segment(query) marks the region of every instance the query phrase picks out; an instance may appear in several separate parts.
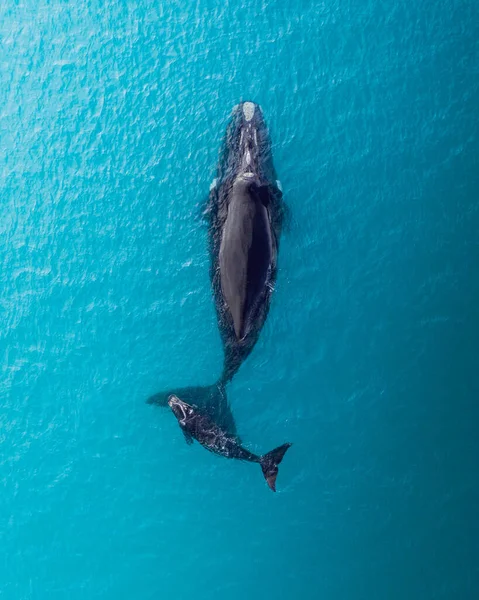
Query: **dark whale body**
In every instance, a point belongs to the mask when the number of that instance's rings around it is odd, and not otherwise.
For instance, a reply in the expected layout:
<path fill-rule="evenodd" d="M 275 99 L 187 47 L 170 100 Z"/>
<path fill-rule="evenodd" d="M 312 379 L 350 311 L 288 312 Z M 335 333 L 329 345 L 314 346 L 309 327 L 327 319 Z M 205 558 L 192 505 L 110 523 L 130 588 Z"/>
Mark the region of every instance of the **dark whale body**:
<path fill-rule="evenodd" d="M 224 364 L 220 384 L 224 385 L 231 380 L 255 345 L 267 316 L 276 279 L 279 244 L 285 210 L 282 194 L 273 164 L 270 138 L 260 107 L 249 101 L 236 106 L 225 137 L 217 178 L 211 186 L 208 210 L 211 263 L 211 277 L 220 331 L 225 353 Z"/>
<path fill-rule="evenodd" d="M 169 399 L 168 403 L 179 423 L 188 444 L 192 444 L 195 439 L 208 450 L 221 456 L 260 464 L 264 476 L 271 490 L 276 492 L 276 480 L 278 472 L 278 467 L 291 444 L 286 443 L 263 456 L 255 455 L 243 447 L 236 436 L 225 431 L 207 415 L 200 411 L 197 406 L 188 404 L 173 394 Z"/>
<path fill-rule="evenodd" d="M 231 380 L 254 347 L 267 316 L 276 279 L 279 244 L 285 211 L 281 188 L 273 165 L 270 139 L 261 108 L 252 102 L 243 102 L 233 109 L 233 114 L 226 132 L 216 178 L 212 183 L 205 215 L 208 223 L 208 234 L 211 263 L 210 273 L 220 333 L 224 350 L 223 370 L 218 382 L 211 386 L 178 389 L 173 392 L 184 400 L 198 406 L 228 432 L 235 432 L 234 421 L 226 399 L 225 386 Z M 172 390 L 151 396 L 148 402 L 166 406 Z"/>

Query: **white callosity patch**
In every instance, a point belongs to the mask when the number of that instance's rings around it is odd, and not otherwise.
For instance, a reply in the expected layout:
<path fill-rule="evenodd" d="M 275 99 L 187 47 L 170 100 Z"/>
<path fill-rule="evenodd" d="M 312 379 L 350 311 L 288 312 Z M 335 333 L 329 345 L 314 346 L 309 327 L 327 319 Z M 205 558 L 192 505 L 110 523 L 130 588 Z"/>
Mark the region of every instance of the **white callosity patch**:
<path fill-rule="evenodd" d="M 281 184 L 280 180 L 276 180 L 276 182 L 277 186 L 281 193 L 282 192 L 283 192 L 282 184 Z"/>
<path fill-rule="evenodd" d="M 245 102 L 243 105 L 243 113 L 245 118 L 247 122 L 251 121 L 254 115 L 255 110 L 255 106 L 254 103 L 250 102 Z"/>
<path fill-rule="evenodd" d="M 213 180 L 210 185 L 210 191 L 212 191 L 215 187 L 216 189 L 217 182 L 217 178 L 213 179 Z"/>

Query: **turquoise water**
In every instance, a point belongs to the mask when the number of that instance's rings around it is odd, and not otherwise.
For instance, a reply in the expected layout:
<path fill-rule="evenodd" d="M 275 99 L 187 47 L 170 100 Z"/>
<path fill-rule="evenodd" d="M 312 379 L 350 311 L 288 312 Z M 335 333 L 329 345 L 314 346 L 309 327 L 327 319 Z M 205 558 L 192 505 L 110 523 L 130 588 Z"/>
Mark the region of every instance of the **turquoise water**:
<path fill-rule="evenodd" d="M 199 2 L 12 0 L 0 7 L 0 352 L 0 599 L 179 599 L 476 599 L 479 595 L 478 301 L 479 159 L 479 6 L 475 0 L 436 3 L 368 0 L 353 2 Z M 196 445 L 188 448 L 171 412 L 144 404 L 149 394 L 175 386 L 211 384 L 221 373 L 222 351 L 209 283 L 206 230 L 196 216 L 215 172 L 220 142 L 232 106 L 244 98 L 260 102 L 270 127 L 275 162 L 294 221 L 282 240 L 278 280 L 269 317 L 256 347 L 227 390 L 242 438 L 249 448 L 260 453 L 288 440 L 294 443 L 279 470 L 277 495 L 268 490 L 257 466 L 217 458 Z"/>

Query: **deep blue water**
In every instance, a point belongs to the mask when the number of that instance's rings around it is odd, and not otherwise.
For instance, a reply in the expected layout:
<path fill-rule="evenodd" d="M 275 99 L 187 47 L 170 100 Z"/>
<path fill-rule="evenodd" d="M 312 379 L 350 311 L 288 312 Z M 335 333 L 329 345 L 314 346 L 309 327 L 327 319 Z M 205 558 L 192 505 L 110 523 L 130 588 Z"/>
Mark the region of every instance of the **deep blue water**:
<path fill-rule="evenodd" d="M 385 0 L 199 2 L 11 0 L 0 7 L 0 401 L 0 596 L 1 600 L 175 598 L 384 600 L 473 599 L 479 598 L 479 407 L 479 240 L 479 4 L 474 0 L 440 2 Z M 273 138 L 275 163 L 294 221 L 282 240 L 278 280 L 269 317 L 257 346 L 228 390 L 241 436 L 250 449 L 262 452 L 288 440 L 294 443 L 280 468 L 276 496 L 267 489 L 258 466 L 217 458 L 196 445 L 188 448 L 171 412 L 144 404 L 150 393 L 175 386 L 211 384 L 221 372 L 222 352 L 209 283 L 206 229 L 196 217 L 215 172 L 221 138 L 232 106 L 244 98 L 261 103 Z"/>

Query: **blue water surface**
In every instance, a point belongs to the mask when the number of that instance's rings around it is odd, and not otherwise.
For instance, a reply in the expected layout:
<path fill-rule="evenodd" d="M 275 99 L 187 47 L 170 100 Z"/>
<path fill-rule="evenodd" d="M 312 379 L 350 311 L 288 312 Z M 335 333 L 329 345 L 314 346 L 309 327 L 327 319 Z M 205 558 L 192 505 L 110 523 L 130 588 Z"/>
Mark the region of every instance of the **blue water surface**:
<path fill-rule="evenodd" d="M 0 600 L 86 599 L 371 600 L 477 599 L 479 595 L 479 440 L 478 436 L 479 242 L 479 5 L 476 0 L 367 0 L 295 1 L 9 0 L 0 7 Z M 270 126 L 275 162 L 294 220 L 282 240 L 278 280 L 269 317 L 255 349 L 227 390 L 243 440 L 251 450 L 262 453 L 288 440 L 294 443 L 279 470 L 277 495 L 268 491 L 258 466 L 215 457 L 198 446 L 188 447 L 171 412 L 144 404 L 150 394 L 175 386 L 212 384 L 221 372 L 222 352 L 209 282 L 206 230 L 198 216 L 216 168 L 219 146 L 232 106 L 244 99 L 260 103 Z"/>

